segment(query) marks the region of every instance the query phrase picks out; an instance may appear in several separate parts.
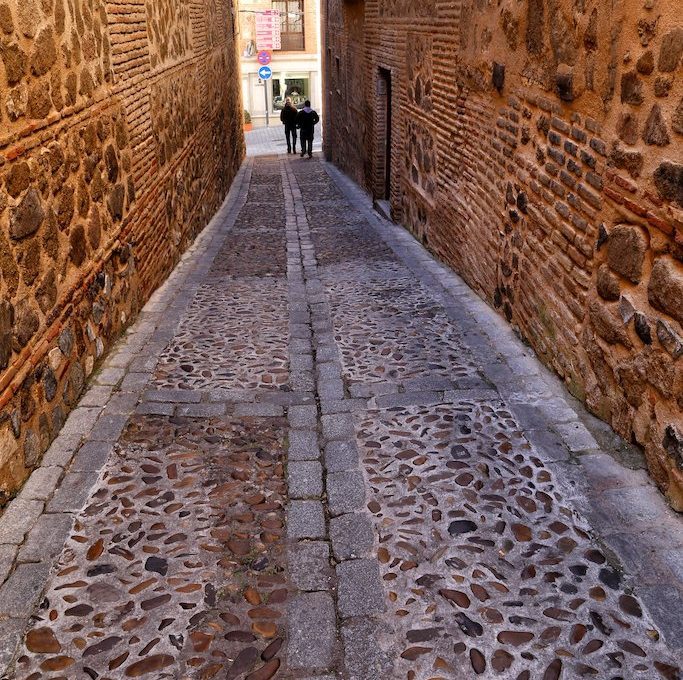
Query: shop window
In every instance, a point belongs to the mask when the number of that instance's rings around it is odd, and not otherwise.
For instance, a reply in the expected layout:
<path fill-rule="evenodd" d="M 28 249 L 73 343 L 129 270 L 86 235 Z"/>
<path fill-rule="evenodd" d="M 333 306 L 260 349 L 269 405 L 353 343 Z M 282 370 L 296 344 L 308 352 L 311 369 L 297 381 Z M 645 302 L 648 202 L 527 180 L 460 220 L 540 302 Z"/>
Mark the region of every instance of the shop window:
<path fill-rule="evenodd" d="M 294 106 L 298 109 L 303 109 L 305 100 L 311 100 L 310 83 L 310 74 L 292 74 L 274 73 L 272 80 L 272 98 L 274 111 L 280 111 L 284 106 L 286 99 L 290 98 Z"/>
<path fill-rule="evenodd" d="M 281 29 L 281 51 L 304 51 L 305 47 L 304 34 L 304 0 L 272 0 L 272 8 L 280 11 Z"/>

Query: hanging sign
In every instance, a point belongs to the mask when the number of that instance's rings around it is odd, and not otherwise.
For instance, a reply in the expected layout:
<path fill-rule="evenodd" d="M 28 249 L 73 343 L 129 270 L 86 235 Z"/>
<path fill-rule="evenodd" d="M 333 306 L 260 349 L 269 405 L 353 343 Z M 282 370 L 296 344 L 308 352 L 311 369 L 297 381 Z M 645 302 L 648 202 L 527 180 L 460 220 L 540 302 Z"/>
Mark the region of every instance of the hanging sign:
<path fill-rule="evenodd" d="M 281 33 L 280 14 L 279 10 L 264 10 L 256 12 L 256 41 L 258 50 L 263 51 L 277 50 L 281 49 Z"/>

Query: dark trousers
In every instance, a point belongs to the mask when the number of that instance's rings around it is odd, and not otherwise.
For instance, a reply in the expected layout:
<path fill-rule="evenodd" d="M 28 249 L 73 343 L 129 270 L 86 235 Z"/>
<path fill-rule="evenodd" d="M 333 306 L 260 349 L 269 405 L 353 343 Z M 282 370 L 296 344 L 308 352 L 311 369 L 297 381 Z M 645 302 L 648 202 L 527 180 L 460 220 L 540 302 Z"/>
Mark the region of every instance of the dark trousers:
<path fill-rule="evenodd" d="M 303 132 L 301 135 L 301 144 L 302 150 L 301 155 L 303 156 L 307 153 L 310 158 L 312 155 L 313 135 L 305 135 Z"/>
<path fill-rule="evenodd" d="M 286 125 L 285 128 L 285 136 L 286 134 L 288 152 L 292 151 L 292 146 L 295 153 L 296 152 L 297 136 L 297 128 L 294 126 L 290 126 Z"/>

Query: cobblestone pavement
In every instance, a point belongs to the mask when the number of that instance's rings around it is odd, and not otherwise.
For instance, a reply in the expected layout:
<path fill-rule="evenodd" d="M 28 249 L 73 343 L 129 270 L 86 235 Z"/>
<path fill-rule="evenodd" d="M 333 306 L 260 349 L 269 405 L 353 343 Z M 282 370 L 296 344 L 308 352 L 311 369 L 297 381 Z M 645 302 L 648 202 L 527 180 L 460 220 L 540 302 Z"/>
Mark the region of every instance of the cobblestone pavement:
<path fill-rule="evenodd" d="M 217 678 L 400 679 L 538 678 L 677 679 L 683 647 L 683 528 L 644 474 L 636 453 L 583 411 L 502 322 L 456 276 L 432 260 L 406 232 L 380 219 L 351 182 L 326 163 L 272 156 L 246 162 L 226 203 L 105 364 L 30 481 L 0 519 L 0 673 L 9 678 Z"/>
<path fill-rule="evenodd" d="M 272 121 L 269 127 L 259 127 L 245 133 L 245 138 L 247 146 L 247 157 L 265 156 L 279 154 L 286 154 L 286 150 L 287 146 L 284 131 L 284 127 L 279 120 L 279 116 L 275 116 L 270 120 Z M 316 138 L 314 139 L 313 152 L 319 152 L 322 148 L 322 142 L 321 138 L 322 130 L 322 123 L 316 127 Z M 297 149 L 300 149 L 298 142 Z"/>

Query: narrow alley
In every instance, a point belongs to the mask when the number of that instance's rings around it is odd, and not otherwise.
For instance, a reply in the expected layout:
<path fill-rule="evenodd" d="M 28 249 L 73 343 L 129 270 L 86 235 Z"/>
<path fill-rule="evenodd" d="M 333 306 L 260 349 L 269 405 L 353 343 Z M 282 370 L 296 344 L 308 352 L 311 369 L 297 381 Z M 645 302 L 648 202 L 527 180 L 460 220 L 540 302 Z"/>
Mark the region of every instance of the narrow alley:
<path fill-rule="evenodd" d="M 8 577 L 1 589 L 0 674 L 7 678 L 185 678 L 434 679 L 680 678 L 683 530 L 629 447 L 577 405 L 508 328 L 457 276 L 434 261 L 406 231 L 379 218 L 360 189 L 324 161 L 272 156 L 246 160 L 223 207 L 112 353 L 24 489 L 0 519 L 0 574 Z"/>

